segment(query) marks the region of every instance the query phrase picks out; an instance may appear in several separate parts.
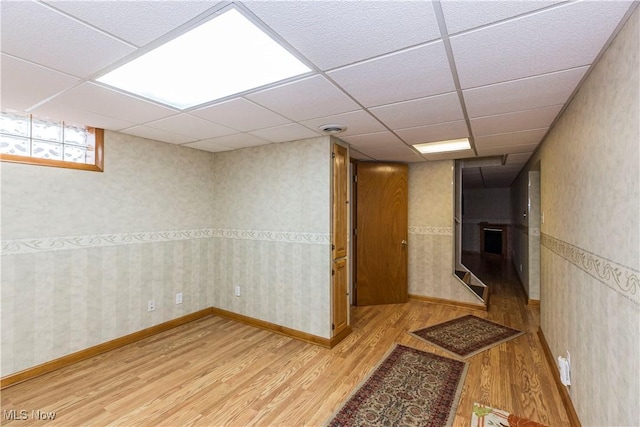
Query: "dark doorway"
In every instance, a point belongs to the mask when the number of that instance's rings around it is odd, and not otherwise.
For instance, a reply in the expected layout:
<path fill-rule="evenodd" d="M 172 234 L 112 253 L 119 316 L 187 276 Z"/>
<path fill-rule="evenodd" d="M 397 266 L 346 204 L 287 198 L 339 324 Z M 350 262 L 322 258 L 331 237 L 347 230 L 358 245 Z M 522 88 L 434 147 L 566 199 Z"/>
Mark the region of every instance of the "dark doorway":
<path fill-rule="evenodd" d="M 497 228 L 484 228 L 484 252 L 493 254 L 502 255 L 502 230 Z"/>

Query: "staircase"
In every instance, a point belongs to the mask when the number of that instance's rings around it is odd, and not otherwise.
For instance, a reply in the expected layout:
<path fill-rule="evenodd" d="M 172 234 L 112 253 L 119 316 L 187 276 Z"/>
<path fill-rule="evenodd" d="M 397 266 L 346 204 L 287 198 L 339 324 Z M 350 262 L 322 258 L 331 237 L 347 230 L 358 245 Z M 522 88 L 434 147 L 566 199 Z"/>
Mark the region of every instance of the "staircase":
<path fill-rule="evenodd" d="M 460 270 L 456 270 L 455 273 L 456 277 L 471 289 L 478 297 L 488 308 L 489 298 L 489 288 L 478 278 L 469 271 Z"/>

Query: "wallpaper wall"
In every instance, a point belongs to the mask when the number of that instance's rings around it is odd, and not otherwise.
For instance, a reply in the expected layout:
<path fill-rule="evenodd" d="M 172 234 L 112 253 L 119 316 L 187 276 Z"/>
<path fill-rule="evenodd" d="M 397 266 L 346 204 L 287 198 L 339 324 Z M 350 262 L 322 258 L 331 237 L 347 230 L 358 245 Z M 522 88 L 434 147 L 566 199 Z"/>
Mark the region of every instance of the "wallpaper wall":
<path fill-rule="evenodd" d="M 327 338 L 331 337 L 330 304 L 330 220 L 330 185 L 331 145 L 329 136 L 276 144 L 216 154 L 214 173 L 216 185 L 214 223 L 226 234 L 214 237 L 216 254 L 214 265 L 216 282 L 213 291 L 212 306 Z M 240 296 L 235 296 L 235 286 L 240 286 Z"/>
<path fill-rule="evenodd" d="M 640 391 L 640 217 L 640 143 L 639 54 L 640 50 L 639 13 L 637 9 L 589 75 L 530 163 L 540 163 L 543 222 L 541 226 L 541 327 L 555 357 L 570 352 L 572 365 L 572 384 L 569 391 L 582 425 L 636 426 L 640 417 L 638 398 Z"/>
<path fill-rule="evenodd" d="M 536 169 L 520 174 L 512 186 L 512 224 L 511 230 L 513 254 L 512 260 L 529 300 L 540 300 L 540 225 L 541 221 L 540 180 L 540 172 Z"/>
<path fill-rule="evenodd" d="M 1 375 L 4 376 L 210 306 L 214 245 L 211 218 L 213 203 L 213 154 L 106 131 L 105 140 L 105 172 L 101 173 L 6 163 L 1 163 L 2 195 L 2 258 L 1 287 L 2 354 Z M 147 313 L 147 300 L 154 298 L 156 310 Z M 175 305 L 176 292 L 183 292 L 183 304 Z"/>
<path fill-rule="evenodd" d="M 454 161 L 439 161 L 437 162 L 414 163 L 409 165 L 408 181 L 409 201 L 408 211 L 409 237 L 408 285 L 410 294 L 477 304 L 482 303 L 466 286 L 453 277 L 454 255 L 453 225 L 454 193 Z"/>

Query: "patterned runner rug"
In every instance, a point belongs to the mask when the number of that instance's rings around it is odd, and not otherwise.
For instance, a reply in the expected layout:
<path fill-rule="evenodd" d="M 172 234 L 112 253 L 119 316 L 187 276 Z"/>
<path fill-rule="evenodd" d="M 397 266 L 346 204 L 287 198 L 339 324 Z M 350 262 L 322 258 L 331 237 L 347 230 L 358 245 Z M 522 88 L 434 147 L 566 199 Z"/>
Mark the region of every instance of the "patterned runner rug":
<path fill-rule="evenodd" d="M 477 403 L 474 403 L 472 417 L 471 427 L 489 427 L 493 426 L 498 427 L 547 427 L 542 424 L 526 419 L 517 416 L 510 413 Z"/>
<path fill-rule="evenodd" d="M 515 329 L 472 315 L 468 315 L 412 332 L 411 334 L 456 356 L 463 358 L 468 358 L 498 344 L 520 336 L 525 333 Z"/>
<path fill-rule="evenodd" d="M 329 426 L 398 426 L 402 425 L 440 427 L 451 426 L 454 417 L 467 368 L 467 363 L 397 344 L 374 370 L 354 392 L 343 405 L 325 424 Z"/>

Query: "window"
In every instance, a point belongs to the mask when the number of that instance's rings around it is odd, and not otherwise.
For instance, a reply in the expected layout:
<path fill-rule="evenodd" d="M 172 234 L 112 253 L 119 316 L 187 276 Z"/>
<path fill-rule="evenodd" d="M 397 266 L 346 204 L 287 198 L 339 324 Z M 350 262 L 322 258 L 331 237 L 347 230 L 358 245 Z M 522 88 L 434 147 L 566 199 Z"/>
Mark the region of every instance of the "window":
<path fill-rule="evenodd" d="M 103 171 L 103 148 L 104 130 L 100 129 L 43 118 L 23 113 L 2 111 L 0 115 L 0 159 L 4 161 L 67 168 L 97 171 Z"/>

